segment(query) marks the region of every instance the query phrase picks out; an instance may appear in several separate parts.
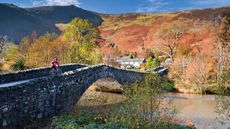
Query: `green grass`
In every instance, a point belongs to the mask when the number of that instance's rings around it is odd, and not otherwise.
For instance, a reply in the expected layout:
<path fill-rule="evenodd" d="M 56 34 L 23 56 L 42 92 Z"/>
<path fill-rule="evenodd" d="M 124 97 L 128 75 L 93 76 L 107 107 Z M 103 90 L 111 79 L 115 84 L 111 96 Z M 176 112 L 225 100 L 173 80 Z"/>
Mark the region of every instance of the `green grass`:
<path fill-rule="evenodd" d="M 112 15 L 104 17 L 103 18 L 103 22 L 101 26 L 107 30 L 119 28 L 126 27 L 132 25 L 137 24 L 145 26 L 151 26 L 153 22 L 154 21 L 158 19 L 159 17 L 168 18 L 173 17 L 178 15 L 179 14 L 169 13 L 160 13 L 158 14 L 139 14 L 135 19 L 133 18 L 130 19 L 128 16 L 128 14 L 125 16 L 121 18 L 121 15 Z"/>
<path fill-rule="evenodd" d="M 130 122 L 122 120 L 116 119 L 118 118 L 113 118 L 103 115 L 97 113 L 92 111 L 84 111 L 71 115 L 64 114 L 60 116 L 54 117 L 52 123 L 51 128 L 56 129 L 139 129 L 137 128 L 146 129 L 195 129 L 195 127 L 191 127 L 174 124 L 172 124 L 161 122 L 161 123 L 153 121 L 148 123 L 140 123 L 130 124 Z M 136 124 L 138 126 L 132 126 Z"/>
<path fill-rule="evenodd" d="M 172 92 L 176 91 L 176 89 L 173 83 L 171 82 L 165 82 L 163 83 L 162 84 L 162 89 L 168 92 Z"/>

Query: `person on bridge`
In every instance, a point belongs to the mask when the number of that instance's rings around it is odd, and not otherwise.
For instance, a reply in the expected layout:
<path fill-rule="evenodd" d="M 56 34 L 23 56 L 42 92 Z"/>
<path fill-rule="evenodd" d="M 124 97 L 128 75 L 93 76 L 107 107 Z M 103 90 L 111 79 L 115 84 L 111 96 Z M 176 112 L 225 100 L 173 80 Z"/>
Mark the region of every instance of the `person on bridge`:
<path fill-rule="evenodd" d="M 60 66 L 59 62 L 57 58 L 54 58 L 56 59 L 52 61 L 51 64 L 52 69 L 56 70 L 57 71 L 59 66 Z"/>

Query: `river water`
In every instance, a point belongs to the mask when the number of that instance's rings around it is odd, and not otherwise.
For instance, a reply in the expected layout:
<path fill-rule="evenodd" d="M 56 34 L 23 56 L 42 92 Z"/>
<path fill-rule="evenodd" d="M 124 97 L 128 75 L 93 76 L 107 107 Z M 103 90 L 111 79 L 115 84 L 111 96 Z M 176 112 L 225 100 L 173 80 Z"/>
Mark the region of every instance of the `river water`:
<path fill-rule="evenodd" d="M 166 101 L 171 100 L 172 100 L 174 106 L 177 112 L 177 117 L 176 115 L 177 123 L 185 125 L 191 124 L 195 125 L 198 129 L 230 129 L 230 121 L 226 121 L 225 123 L 220 122 L 217 118 L 219 114 L 216 113 L 216 108 L 215 110 L 216 102 L 216 96 L 214 95 L 206 95 L 190 94 L 168 93 L 167 92 L 165 99 Z M 108 106 L 114 106 L 112 105 L 122 101 L 125 100 L 125 96 L 118 94 L 102 92 L 95 91 L 88 89 L 78 103 L 77 107 L 84 107 L 82 108 L 89 107 L 87 108 L 91 107 L 93 108 L 107 105 Z M 230 101 L 230 96 L 229 99 Z M 98 108 L 101 109 L 103 108 Z"/>
<path fill-rule="evenodd" d="M 202 129 L 202 128 L 205 129 L 229 129 L 230 127 L 230 121 L 226 121 L 225 123 L 220 122 L 217 118 L 219 114 L 216 113 L 216 108 L 215 110 L 216 103 L 215 96 L 213 95 L 207 95 L 187 94 L 180 94 L 170 93 L 166 95 L 166 98 L 174 100 L 173 101 L 173 103 L 177 111 L 177 116 L 179 120 L 180 118 L 180 124 L 185 124 L 191 123 L 195 124 L 197 128 Z"/>

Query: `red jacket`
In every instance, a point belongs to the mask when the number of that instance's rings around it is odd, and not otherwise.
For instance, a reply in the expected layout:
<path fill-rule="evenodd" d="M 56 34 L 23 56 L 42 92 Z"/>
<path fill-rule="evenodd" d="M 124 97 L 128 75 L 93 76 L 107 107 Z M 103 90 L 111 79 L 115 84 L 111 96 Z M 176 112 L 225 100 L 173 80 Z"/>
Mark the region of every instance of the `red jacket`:
<path fill-rule="evenodd" d="M 51 64 L 52 68 L 53 66 L 58 67 L 59 66 L 59 62 L 56 60 L 52 61 Z"/>

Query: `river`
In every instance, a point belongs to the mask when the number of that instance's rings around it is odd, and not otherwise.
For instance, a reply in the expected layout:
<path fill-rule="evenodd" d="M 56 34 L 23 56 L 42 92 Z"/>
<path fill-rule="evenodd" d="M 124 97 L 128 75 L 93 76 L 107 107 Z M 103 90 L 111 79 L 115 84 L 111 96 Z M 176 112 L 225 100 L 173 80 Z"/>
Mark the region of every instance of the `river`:
<path fill-rule="evenodd" d="M 219 129 L 226 129 L 230 128 L 230 121 L 228 121 L 225 123 L 223 123 L 217 120 L 217 118 L 219 114 L 216 113 L 215 108 L 216 104 L 215 95 L 207 95 L 187 94 L 182 94 L 170 93 L 168 94 L 167 94 L 166 98 L 173 99 L 173 103 L 177 111 L 177 116 L 180 120 L 179 124 L 186 124 L 190 122 L 196 125 L 197 128 L 202 129 L 214 129 L 212 128 Z"/>
<path fill-rule="evenodd" d="M 168 93 L 165 96 L 165 101 L 170 100 L 168 99 L 173 100 L 173 107 L 174 105 L 177 112 L 176 118 L 178 119 L 178 123 L 180 124 L 187 125 L 190 123 L 194 124 L 198 129 L 230 129 L 230 120 L 225 123 L 221 123 L 221 122 L 217 120 L 218 115 L 215 111 L 216 102 L 215 97 L 217 96 L 213 95 L 206 95 L 190 94 Z M 113 106 L 113 104 L 118 103 L 124 100 L 125 100 L 125 96 L 118 94 L 102 92 L 95 91 L 91 89 L 89 89 L 84 95 L 79 102 L 77 106 L 77 108 L 81 107 L 86 108 L 94 108 L 99 106 L 103 107 L 108 106 Z M 102 109 L 104 108 L 99 108 Z"/>

